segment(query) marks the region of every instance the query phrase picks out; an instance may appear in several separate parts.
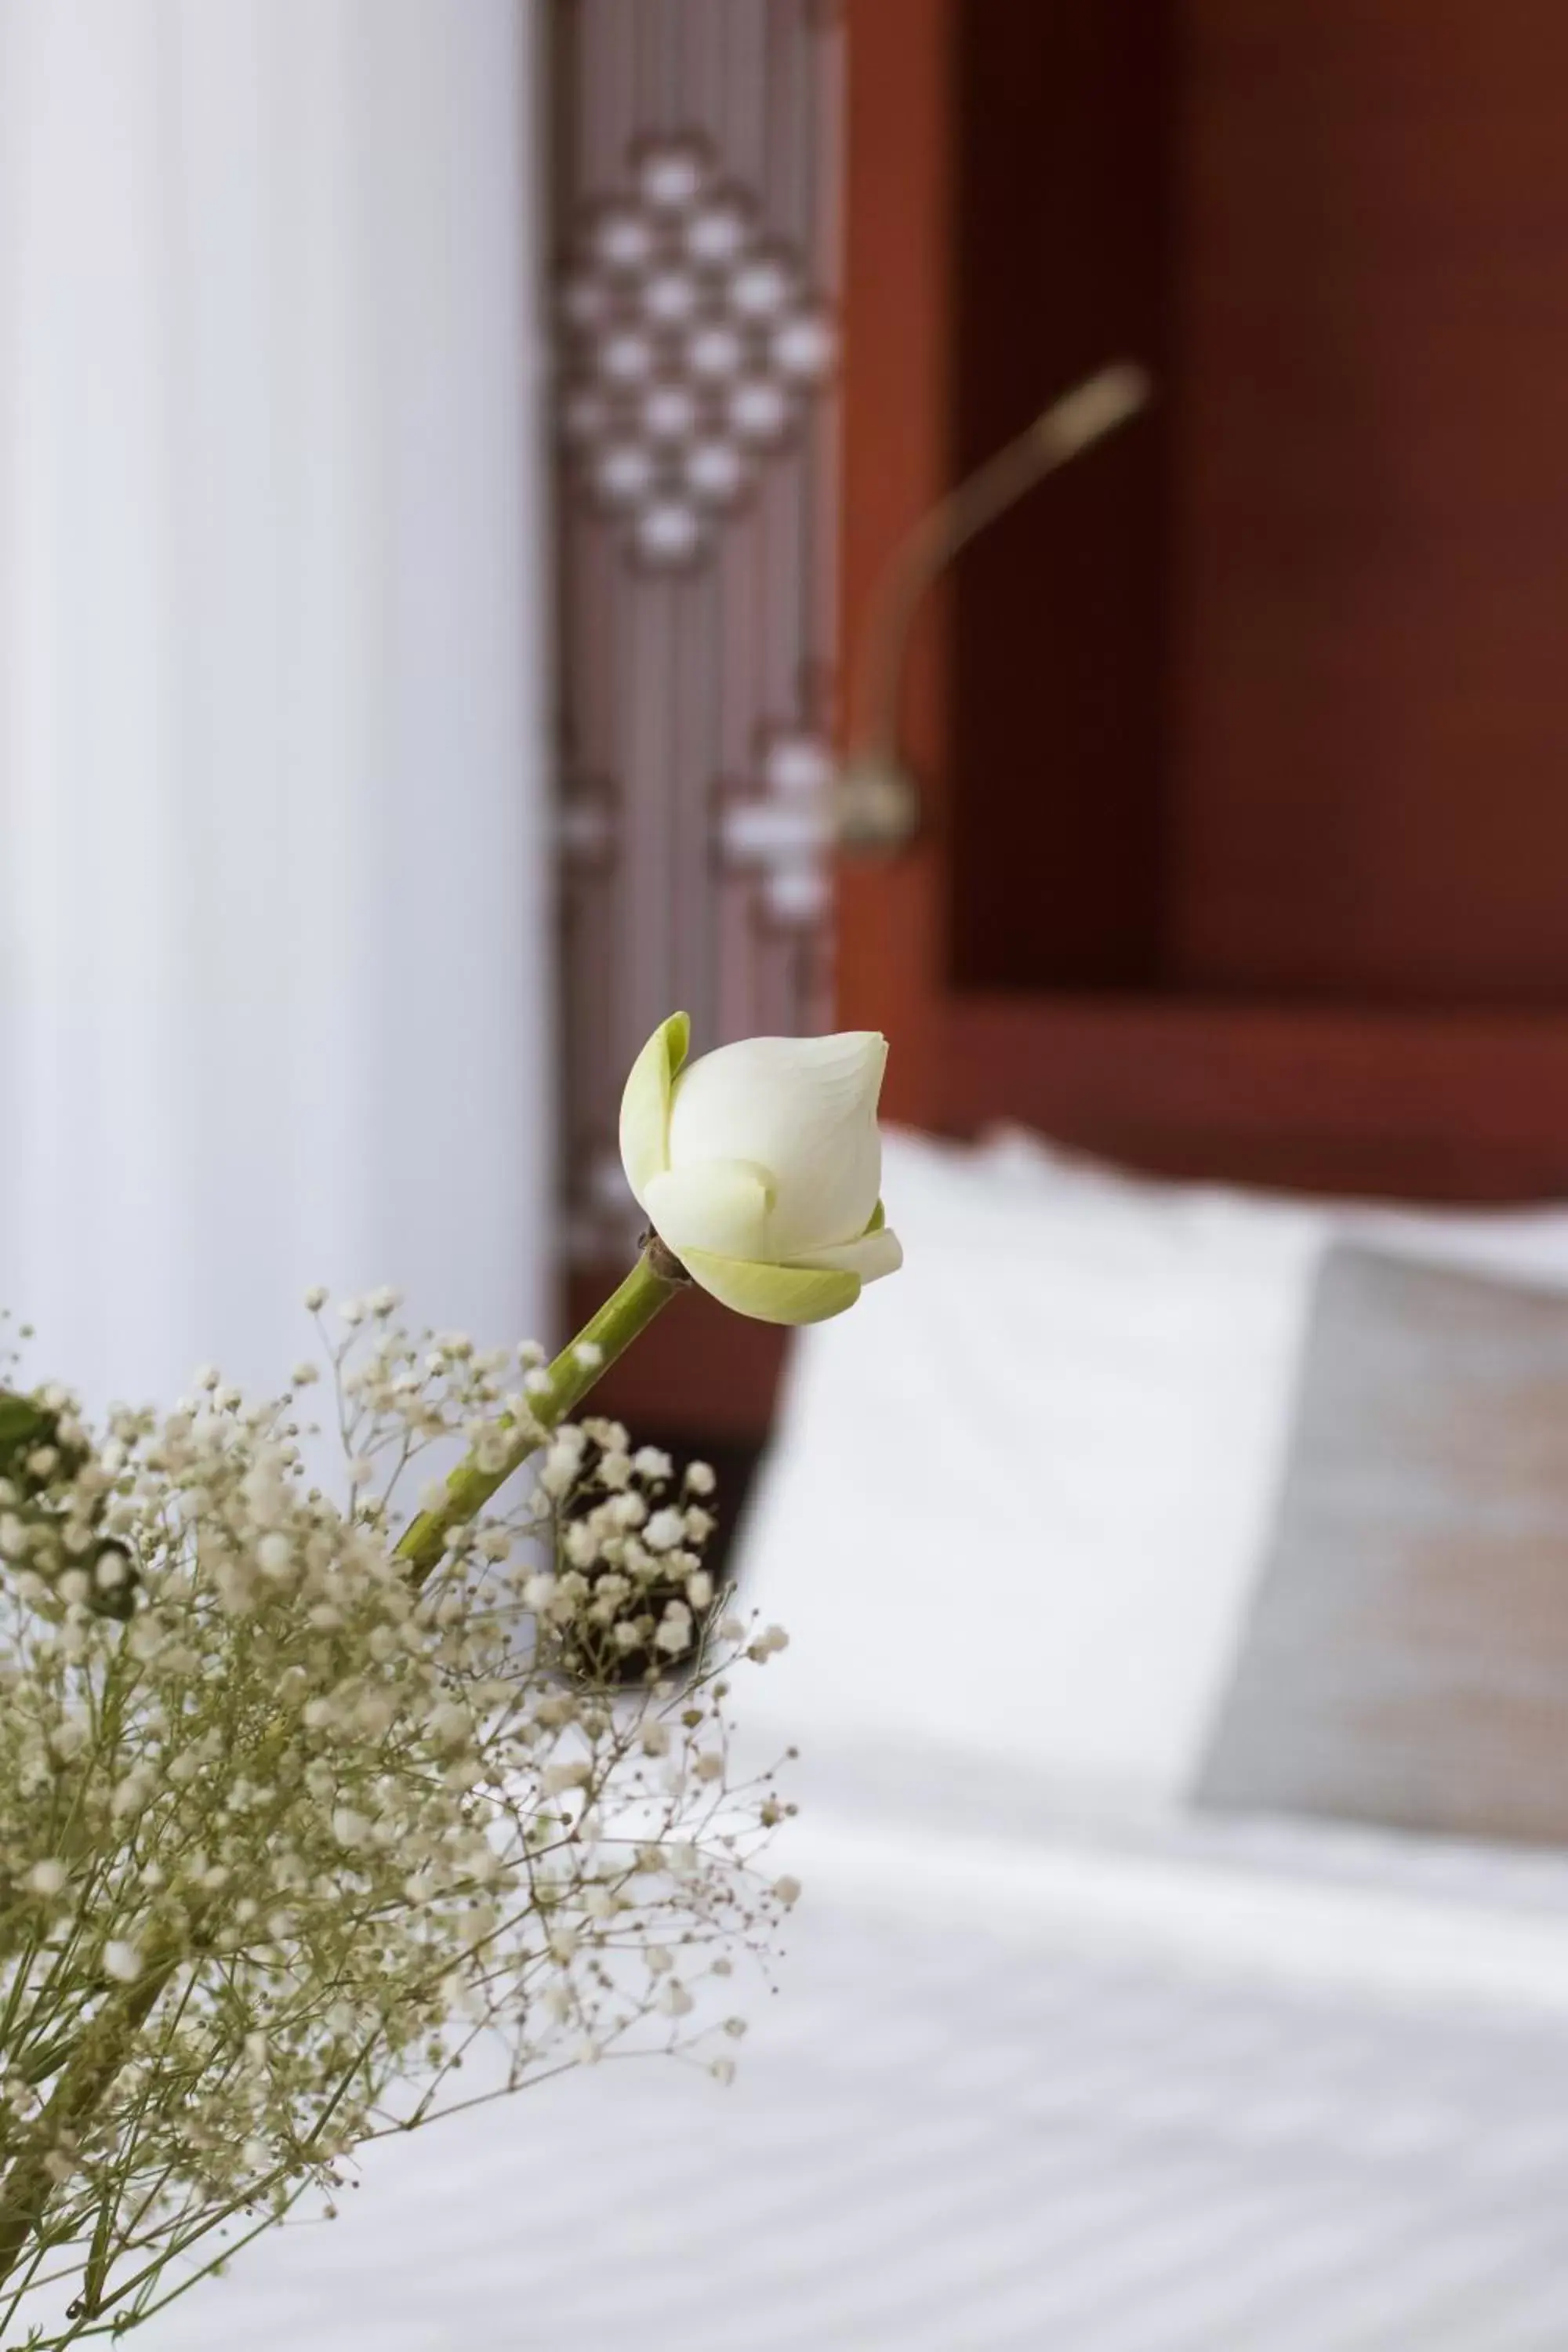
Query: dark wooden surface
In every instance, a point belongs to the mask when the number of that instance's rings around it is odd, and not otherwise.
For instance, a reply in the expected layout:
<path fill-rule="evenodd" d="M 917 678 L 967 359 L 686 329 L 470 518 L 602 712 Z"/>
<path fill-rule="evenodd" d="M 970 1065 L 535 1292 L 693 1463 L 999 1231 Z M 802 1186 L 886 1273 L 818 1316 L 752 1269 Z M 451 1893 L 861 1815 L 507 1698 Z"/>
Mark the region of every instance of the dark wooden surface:
<path fill-rule="evenodd" d="M 1031 404 L 1034 382 L 1142 331 L 1161 376 L 1162 422 L 1086 460 L 956 564 L 915 661 L 905 739 L 930 792 L 931 826 L 912 856 L 847 876 L 840 896 L 841 1019 L 889 1030 L 893 1111 L 958 1130 L 1010 1113 L 1084 1145 L 1203 1174 L 1480 1201 L 1568 1187 L 1568 10 L 1510 0 L 1100 0 L 1100 4 L 847 0 L 851 48 L 865 65 L 851 118 L 844 641 L 853 648 L 876 568 L 913 515 Z"/>
<path fill-rule="evenodd" d="M 951 484 L 951 391 L 956 359 L 952 299 L 955 21 L 961 0 L 847 0 L 847 58 L 841 552 L 842 659 L 848 683 L 876 581 L 892 549 Z M 885 1030 L 892 1043 L 883 1100 L 890 1116 L 913 1123 L 935 1123 L 941 1074 L 934 1027 L 948 954 L 947 773 L 950 596 L 945 586 L 928 599 L 911 645 L 902 716 L 902 746 L 926 793 L 927 826 L 914 846 L 895 860 L 845 864 L 837 880 L 837 987 L 840 1024 Z"/>
<path fill-rule="evenodd" d="M 959 555 L 953 576 L 948 763 L 952 812 L 951 979 L 963 988 L 1053 983 L 1150 987 L 1160 981 L 1165 875 L 1163 716 L 1165 617 L 1163 506 L 1167 416 L 1162 404 L 1101 448 L 1037 487 Z M 1060 0 L 1028 7 L 1012 0 L 965 0 L 956 12 L 952 99 L 956 125 L 950 467 L 961 478 L 1024 429 L 1061 392 L 1113 359 L 1133 354 L 1159 379 L 1167 376 L 1167 149 L 1172 134 L 1168 10 L 1156 0 Z"/>
<path fill-rule="evenodd" d="M 1522 0 L 1182 0 L 1173 96 L 1171 620 L 1171 969 L 1177 984 L 1376 1003 L 1568 1003 L 1568 6 Z"/>
<path fill-rule="evenodd" d="M 943 1125 L 963 1134 L 1008 1116 L 1071 1144 L 1156 1173 L 1339 1193 L 1491 1204 L 1568 1196 L 1568 1014 L 1379 1013 L 1334 1007 L 1027 995 L 953 997 L 945 1018 Z"/>

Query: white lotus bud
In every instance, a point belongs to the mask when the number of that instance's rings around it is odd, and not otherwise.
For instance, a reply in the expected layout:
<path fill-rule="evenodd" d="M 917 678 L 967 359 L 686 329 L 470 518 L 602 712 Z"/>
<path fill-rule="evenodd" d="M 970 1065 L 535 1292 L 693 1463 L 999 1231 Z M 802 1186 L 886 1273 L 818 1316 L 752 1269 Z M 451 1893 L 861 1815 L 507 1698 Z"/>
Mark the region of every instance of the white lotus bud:
<path fill-rule="evenodd" d="M 760 1319 L 792 1324 L 823 1319 L 853 1305 L 862 1284 L 897 1269 L 902 1250 L 884 1221 L 879 1196 L 881 1154 L 876 1112 L 888 1047 L 878 1033 L 854 1032 L 812 1039 L 763 1037 L 734 1043 L 686 1066 L 689 1023 L 681 1013 L 662 1024 L 633 1066 L 623 1098 L 620 1130 L 622 1157 L 632 1189 L 664 1243 L 698 1282 L 730 1307 Z"/>

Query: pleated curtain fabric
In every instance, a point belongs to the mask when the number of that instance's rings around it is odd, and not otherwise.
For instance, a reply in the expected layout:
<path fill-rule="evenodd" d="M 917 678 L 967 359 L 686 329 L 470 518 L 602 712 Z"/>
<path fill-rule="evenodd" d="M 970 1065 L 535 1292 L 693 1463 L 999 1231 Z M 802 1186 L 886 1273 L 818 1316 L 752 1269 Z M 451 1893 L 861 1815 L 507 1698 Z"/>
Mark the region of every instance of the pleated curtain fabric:
<path fill-rule="evenodd" d="M 542 580 L 532 9 L 510 0 L 0 0 L 0 1297 L 40 1327 L 34 1363 L 79 1381 L 91 1401 L 177 1393 L 202 1360 L 266 1387 L 301 1352 L 303 1286 L 400 1283 L 416 1315 L 503 1339 L 546 1318 L 552 1096 L 546 762 L 541 676 Z"/>

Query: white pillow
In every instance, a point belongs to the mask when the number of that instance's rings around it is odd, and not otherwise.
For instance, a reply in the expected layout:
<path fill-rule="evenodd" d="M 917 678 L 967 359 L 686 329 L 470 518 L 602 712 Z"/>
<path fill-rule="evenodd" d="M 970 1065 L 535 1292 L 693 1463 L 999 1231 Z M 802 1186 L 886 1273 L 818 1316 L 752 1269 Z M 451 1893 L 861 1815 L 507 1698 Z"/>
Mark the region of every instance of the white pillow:
<path fill-rule="evenodd" d="M 923 1738 L 1145 1797 L 1174 1791 L 1197 1752 L 1267 1522 L 1305 1291 L 1305 1248 L 1271 1229 L 1215 1242 L 1137 1203 L 1060 1194 L 953 1148 L 896 1133 L 888 1139 L 883 1190 L 905 1245 L 905 1268 L 838 1320 L 799 1335 L 774 1444 L 741 1540 L 742 1592 L 793 1637 L 767 1698 L 799 1736 Z"/>
<path fill-rule="evenodd" d="M 1286 1446 L 1294 1374 L 1317 1257 L 1342 1217 L 1323 1204 L 1126 1181 L 1013 1137 L 978 1152 L 895 1131 L 888 1137 L 883 1192 L 906 1248 L 905 1268 L 836 1321 L 798 1335 L 777 1429 L 740 1542 L 743 1597 L 790 1630 L 791 1650 L 769 1670 L 768 1712 L 805 1742 L 928 1741 L 1125 1801 L 1163 1802 L 1182 1793 L 1202 1752 L 1250 1595 Z M 1457 1219 L 1369 1210 L 1380 1231 L 1427 1255 L 1568 1276 L 1568 1214 Z"/>
<path fill-rule="evenodd" d="M 1146 1177 L 1066 1149 L 1026 1129 L 1001 1123 L 983 1137 L 976 1157 L 998 1175 L 1044 1184 L 1083 1200 L 1115 1200 L 1126 1206 L 1141 1203 L 1148 1213 L 1200 1222 L 1253 1220 L 1306 1235 L 1318 1252 L 1335 1240 L 1355 1239 L 1418 1260 L 1521 1279 L 1552 1287 L 1568 1287 L 1568 1204 L 1556 1202 L 1489 1211 L 1463 1211 L 1362 1200 L 1343 1200 Z"/>

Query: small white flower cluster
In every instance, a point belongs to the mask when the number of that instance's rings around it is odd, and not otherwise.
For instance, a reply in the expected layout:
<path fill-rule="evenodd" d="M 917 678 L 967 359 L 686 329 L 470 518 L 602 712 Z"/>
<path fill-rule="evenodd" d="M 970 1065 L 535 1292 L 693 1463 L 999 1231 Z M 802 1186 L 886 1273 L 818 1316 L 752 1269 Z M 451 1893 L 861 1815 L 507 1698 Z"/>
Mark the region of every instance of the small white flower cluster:
<path fill-rule="evenodd" d="M 526 1597 L 538 1614 L 542 1640 L 573 1678 L 608 1685 L 657 1682 L 675 1666 L 689 1664 L 714 1630 L 719 1596 L 704 1554 L 718 1522 L 700 1497 L 712 1494 L 713 1474 L 707 1464 L 692 1462 L 678 1483 L 669 1455 L 650 1445 L 633 1450 L 626 1428 L 614 1421 L 588 1420 L 558 1432 L 545 1454 L 538 1484 L 554 1506 L 556 1558 L 553 1570 L 532 1580 Z M 734 1643 L 733 1624 L 721 1638 Z"/>
<path fill-rule="evenodd" d="M 0 2341 L 59 2252 L 97 2232 L 83 2309 L 129 2320 L 156 2307 L 161 2267 L 217 2224 L 277 2219 L 311 2184 L 331 2194 L 353 2147 L 572 2063 L 642 2046 L 700 2056 L 707 2032 L 739 2032 L 703 1988 L 730 1975 L 736 1948 L 760 1952 L 798 1889 L 758 1872 L 759 1849 L 785 1808 L 771 1782 L 729 1783 L 728 1672 L 778 1644 L 729 1613 L 705 1564 L 711 1472 L 675 1466 L 608 1421 L 561 1428 L 518 1506 L 456 1530 L 436 1572 L 415 1580 L 394 1549 L 426 1448 L 524 1425 L 538 1350 L 481 1353 L 463 1336 L 408 1338 L 389 1293 L 347 1306 L 326 1364 L 349 1470 L 339 1498 L 310 1481 L 301 1404 L 311 1366 L 275 1402 L 250 1404 L 211 1371 L 168 1417 L 122 1411 L 95 1434 L 64 1391 L 0 1391 Z"/>

